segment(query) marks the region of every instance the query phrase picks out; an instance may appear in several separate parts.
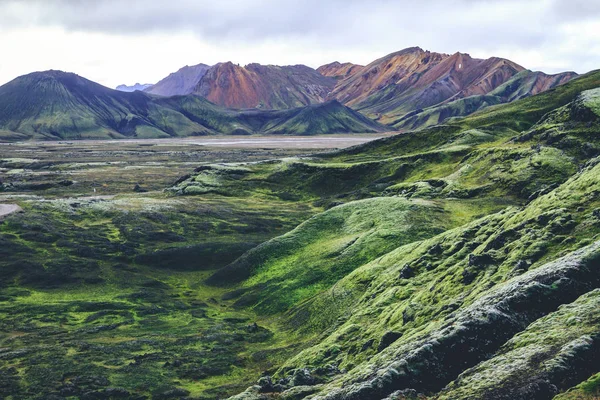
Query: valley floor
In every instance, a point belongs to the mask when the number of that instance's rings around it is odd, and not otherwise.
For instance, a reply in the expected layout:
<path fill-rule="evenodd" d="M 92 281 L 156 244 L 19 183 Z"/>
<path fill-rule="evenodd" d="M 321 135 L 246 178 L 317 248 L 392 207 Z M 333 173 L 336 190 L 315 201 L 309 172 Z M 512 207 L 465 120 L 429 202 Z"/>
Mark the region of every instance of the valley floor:
<path fill-rule="evenodd" d="M 376 139 L 377 135 L 288 138 L 213 138 L 109 141 L 31 142 L 0 144 L 0 242 L 0 398 L 18 399 L 41 398 L 131 397 L 180 398 L 184 392 L 196 398 L 215 399 L 240 392 L 266 370 L 302 348 L 303 339 L 295 341 L 270 321 L 246 310 L 233 310 L 220 299 L 227 290 L 207 286 L 202 283 L 215 270 L 258 244 L 290 230 L 323 208 L 308 201 L 288 201 L 258 194 L 250 198 L 225 197 L 209 193 L 201 197 L 173 197 L 162 190 L 204 164 L 231 164 L 299 157 Z"/>

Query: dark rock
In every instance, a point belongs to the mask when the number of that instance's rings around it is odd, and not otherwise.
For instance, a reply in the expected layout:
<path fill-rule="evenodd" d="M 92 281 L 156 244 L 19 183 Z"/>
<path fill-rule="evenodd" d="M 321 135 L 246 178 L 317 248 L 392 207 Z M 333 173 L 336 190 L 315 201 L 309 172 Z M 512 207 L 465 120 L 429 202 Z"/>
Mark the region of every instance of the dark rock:
<path fill-rule="evenodd" d="M 377 351 L 380 352 L 391 345 L 393 343 L 401 337 L 402 337 L 402 333 L 393 331 L 387 331 L 382 337 L 378 346 L 378 347 Z"/>
<path fill-rule="evenodd" d="M 461 282 L 466 285 L 467 285 L 473 282 L 477 276 L 477 273 L 468 269 L 464 269 L 461 276 Z"/>
<path fill-rule="evenodd" d="M 144 189 L 138 184 L 136 184 L 133 189 L 134 192 L 139 193 L 144 193 L 149 191 L 145 189 Z"/>
<path fill-rule="evenodd" d="M 479 255 L 471 254 L 469 255 L 468 264 L 469 266 L 476 267 L 481 268 L 479 267 L 484 267 L 493 263 L 494 261 L 493 257 L 489 254 L 485 253 Z"/>
<path fill-rule="evenodd" d="M 443 250 L 442 246 L 438 243 L 437 243 L 428 250 L 428 253 L 432 255 L 438 255 L 442 253 L 443 251 Z"/>
<path fill-rule="evenodd" d="M 400 278 L 403 279 L 408 279 L 414 276 L 414 272 L 413 268 L 408 265 L 405 265 L 400 272 Z"/>
<path fill-rule="evenodd" d="M 110 398 L 130 398 L 131 394 L 126 390 L 122 388 L 108 388 L 104 390 L 104 394 L 105 394 Z"/>
<path fill-rule="evenodd" d="M 180 398 L 188 396 L 190 393 L 188 390 L 180 388 L 175 388 L 164 392 L 153 395 L 153 399 L 159 400 L 163 400 Z"/>
<path fill-rule="evenodd" d="M 366 351 L 372 347 L 375 341 L 375 339 L 371 339 L 369 340 L 363 344 L 361 348 L 361 352 L 362 352 Z"/>
<path fill-rule="evenodd" d="M 329 376 L 327 377 L 338 375 L 342 373 L 340 369 L 335 365 L 329 364 L 327 364 L 327 365 L 315 368 L 313 372 L 317 375 L 324 376 Z"/>
<path fill-rule="evenodd" d="M 273 393 L 280 392 L 284 390 L 284 387 L 280 384 L 274 384 L 271 376 L 262 376 L 257 382 L 258 387 L 259 385 L 259 393 Z"/>
<path fill-rule="evenodd" d="M 516 271 L 526 271 L 529 269 L 530 265 L 530 263 L 525 260 L 518 260 L 513 270 L 513 272 Z"/>
<path fill-rule="evenodd" d="M 424 396 L 413 389 L 405 389 L 403 390 L 399 390 L 394 392 L 384 399 L 382 400 L 410 400 L 422 398 L 425 399 L 425 396 Z"/>
<path fill-rule="evenodd" d="M 290 381 L 290 386 L 303 386 L 308 385 L 306 386 L 314 385 L 316 382 L 310 372 L 307 368 L 295 369 L 292 375 Z"/>

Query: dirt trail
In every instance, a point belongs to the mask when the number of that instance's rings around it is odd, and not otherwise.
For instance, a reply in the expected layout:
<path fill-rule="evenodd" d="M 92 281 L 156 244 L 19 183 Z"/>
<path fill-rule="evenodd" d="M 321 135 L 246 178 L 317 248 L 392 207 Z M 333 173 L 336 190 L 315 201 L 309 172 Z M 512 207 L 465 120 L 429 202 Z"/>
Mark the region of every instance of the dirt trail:
<path fill-rule="evenodd" d="M 15 204 L 0 204 L 0 219 L 3 217 L 13 213 L 22 211 L 21 207 Z"/>

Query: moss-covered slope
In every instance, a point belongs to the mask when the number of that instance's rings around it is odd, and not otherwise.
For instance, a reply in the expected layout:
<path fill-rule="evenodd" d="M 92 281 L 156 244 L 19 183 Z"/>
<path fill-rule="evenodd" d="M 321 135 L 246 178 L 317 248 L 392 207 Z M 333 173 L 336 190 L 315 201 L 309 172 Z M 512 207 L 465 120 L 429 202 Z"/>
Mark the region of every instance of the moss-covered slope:
<path fill-rule="evenodd" d="M 128 195 L 108 200 L 20 200 L 25 214 L 12 214 L 1 222 L 0 387 L 15 399 L 55 397 L 220 399 L 238 393 L 236 399 L 499 399 L 594 398 L 598 385 L 598 290 L 600 286 L 600 124 L 598 106 L 599 72 L 592 73 L 538 96 L 488 108 L 463 119 L 328 154 L 257 162 L 204 164 L 160 194 Z M 248 113 L 249 125 L 262 123 Z M 188 102 L 190 116 L 196 106 Z"/>

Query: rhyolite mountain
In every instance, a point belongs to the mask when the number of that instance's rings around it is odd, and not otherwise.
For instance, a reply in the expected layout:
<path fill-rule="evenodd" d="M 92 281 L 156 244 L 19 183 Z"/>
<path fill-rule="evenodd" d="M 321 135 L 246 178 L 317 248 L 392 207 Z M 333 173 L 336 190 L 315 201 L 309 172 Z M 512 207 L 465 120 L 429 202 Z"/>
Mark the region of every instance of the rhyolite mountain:
<path fill-rule="evenodd" d="M 578 75 L 572 72 L 549 75 L 539 72 L 524 70 L 515 75 L 506 82 L 487 94 L 475 95 L 454 100 L 448 100 L 436 105 L 422 109 L 415 110 L 388 122 L 392 126 L 400 130 L 413 130 L 442 123 L 449 118 L 465 116 L 489 106 L 510 102 L 544 92 L 569 81 Z"/>
<path fill-rule="evenodd" d="M 302 65 L 282 66 L 250 64 L 243 67 L 229 62 L 218 64 L 210 68 L 198 83 L 193 92 L 208 99 L 216 104 L 231 108 L 247 108 L 282 109 L 304 106 L 311 104 L 321 103 L 327 100 L 329 94 L 336 84 L 336 80 L 322 75 L 312 68 Z"/>
<path fill-rule="evenodd" d="M 198 83 L 210 68 L 210 66 L 203 64 L 197 64 L 199 65 L 186 66 L 171 74 L 150 87 L 145 89 L 146 92 L 153 94 L 164 96 L 186 95 L 192 93 Z"/>
<path fill-rule="evenodd" d="M 116 90 L 126 92 L 143 91 L 148 88 L 154 85 L 150 84 L 146 84 L 134 83 L 136 84 L 130 86 L 123 84 L 116 87 Z"/>
<path fill-rule="evenodd" d="M 369 116 L 377 118 L 380 122 L 393 125 L 401 118 L 410 113 L 417 113 L 426 108 L 474 96 L 487 95 L 526 69 L 510 60 L 494 57 L 485 60 L 472 58 L 469 54 L 457 53 L 451 55 L 427 51 L 416 46 L 385 56 L 371 63 L 337 84 L 331 95 L 342 103 Z M 506 97 L 507 101 L 544 91 L 563 83 L 577 75 L 573 73 L 567 73 L 556 76 L 549 76 L 537 73 L 530 73 L 534 75 L 527 80 L 533 83 L 528 86 L 526 82 L 519 81 L 523 85 L 518 92 L 520 96 Z M 478 109 L 466 108 L 456 115 L 465 115 Z"/>
<path fill-rule="evenodd" d="M 334 99 L 380 122 L 398 129 L 413 129 L 439 123 L 451 116 L 464 116 L 490 105 L 504 103 L 543 92 L 566 82 L 578 75 L 572 72 L 553 75 L 529 71 L 512 61 L 495 57 L 484 60 L 473 58 L 465 53 L 445 54 L 427 51 L 417 47 L 412 47 L 387 55 L 365 66 L 349 63 L 334 62 L 321 66 L 315 70 L 304 65 L 280 66 L 253 64 L 242 66 L 230 62 L 220 63 L 211 67 L 200 63 L 198 73 L 192 72 L 188 66 L 163 80 L 169 82 L 187 76 L 185 85 L 178 85 L 160 90 L 164 84 L 158 84 L 145 91 L 165 96 L 195 93 L 221 106 L 232 108 L 286 109 Z M 510 85 L 503 88 L 514 93 L 491 93 L 510 81 Z M 451 105 L 446 104 L 463 99 L 468 99 Z M 493 96 L 473 99 L 472 96 Z M 431 107 L 443 107 L 435 111 Z"/>
<path fill-rule="evenodd" d="M 199 96 L 158 97 L 139 91 L 128 93 L 110 89 L 74 74 L 57 71 L 45 71 L 20 77 L 0 87 L 0 130 L 37 138 L 57 139 L 141 137 L 146 138 L 187 136 L 213 134 L 251 134 L 255 133 L 302 134 L 320 134 L 350 132 L 384 132 L 384 127 L 335 101 L 314 105 L 306 109 L 237 111 L 222 108 Z"/>
<path fill-rule="evenodd" d="M 317 71 L 324 76 L 335 77 L 333 78 L 342 79 L 347 78 L 353 75 L 361 70 L 364 66 L 351 63 L 341 63 L 336 61 L 319 67 Z"/>

